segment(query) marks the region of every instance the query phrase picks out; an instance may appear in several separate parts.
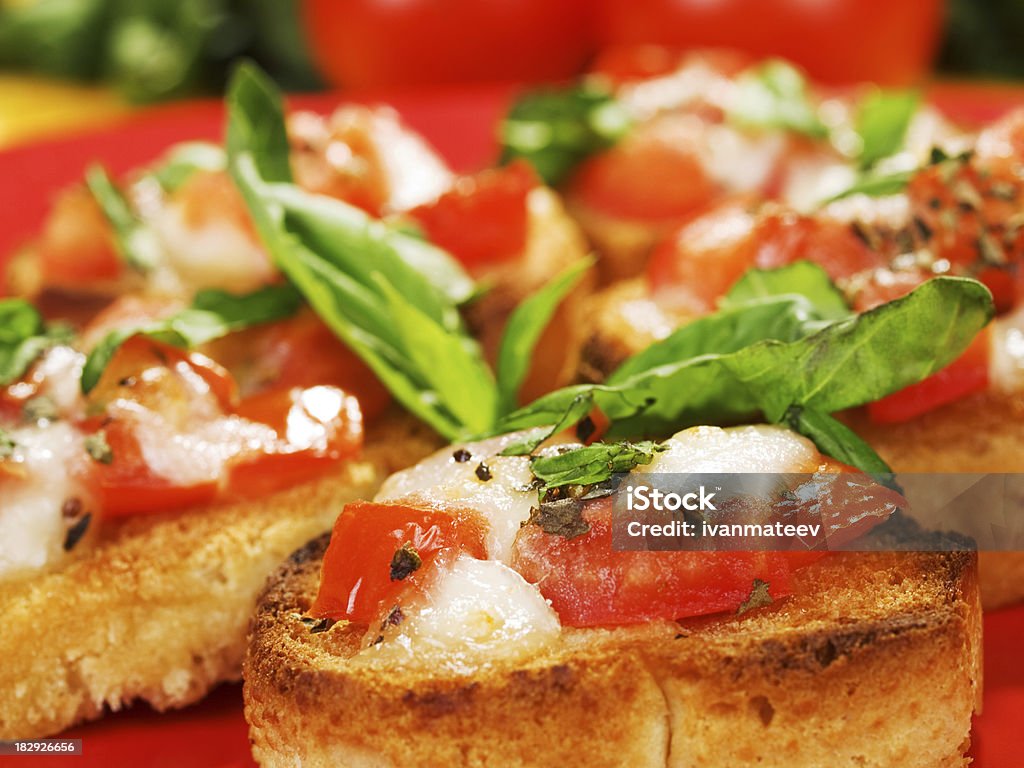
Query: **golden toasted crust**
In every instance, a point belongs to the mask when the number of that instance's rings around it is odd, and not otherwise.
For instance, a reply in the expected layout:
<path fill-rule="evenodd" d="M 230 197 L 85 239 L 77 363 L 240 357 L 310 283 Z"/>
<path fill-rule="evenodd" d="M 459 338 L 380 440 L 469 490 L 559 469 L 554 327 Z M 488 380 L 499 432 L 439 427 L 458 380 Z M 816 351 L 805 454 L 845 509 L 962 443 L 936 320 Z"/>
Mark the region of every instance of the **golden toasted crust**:
<path fill-rule="evenodd" d="M 345 502 L 371 494 L 388 473 L 418 460 L 436 448 L 436 437 L 414 427 L 406 417 L 391 416 L 370 432 L 363 456 L 344 465 L 336 475 L 267 498 L 178 513 L 129 518 L 124 523 L 104 525 L 103 540 L 58 571 L 22 581 L 0 584 L 0 613 L 3 617 L 0 655 L 0 738 L 27 738 L 55 733 L 77 722 L 99 716 L 105 707 L 115 710 L 138 698 L 161 710 L 194 702 L 218 681 L 238 678 L 249 615 L 267 576 L 296 546 L 328 528 Z"/>
<path fill-rule="evenodd" d="M 573 218 L 577 221 L 587 238 L 600 255 L 599 267 L 602 284 L 609 284 L 638 275 L 644 270 L 649 254 L 654 247 L 678 222 L 641 221 L 614 217 L 589 207 L 569 190 L 566 196 L 566 205 Z"/>
<path fill-rule="evenodd" d="M 872 444 L 882 457 L 898 472 L 956 473 L 1021 472 L 1024 467 L 1024 393 L 1006 394 L 991 391 L 972 395 L 907 422 L 896 424 L 875 424 L 861 412 L 849 414 L 849 422 L 858 433 Z M 1024 552 L 987 553 L 980 556 L 980 578 L 983 602 L 987 610 L 1024 600 Z"/>
<path fill-rule="evenodd" d="M 646 283 L 640 278 L 620 282 L 588 297 L 583 314 L 585 322 L 582 332 L 583 341 L 577 377 L 581 381 L 601 382 L 629 357 L 670 334 L 686 319 L 682 316 L 668 313 L 650 298 Z"/>
<path fill-rule="evenodd" d="M 245 666 L 245 703 L 256 759 L 263 765 L 395 766 L 429 764 L 457 766 L 716 766 L 756 764 L 763 766 L 965 766 L 971 716 L 980 690 L 980 617 L 973 555 L 966 553 L 882 553 L 837 555 L 802 572 L 795 595 L 745 616 L 650 624 L 632 628 L 565 630 L 556 646 L 525 664 L 494 663 L 465 677 L 419 669 L 389 669 L 351 661 L 364 630 L 342 622 L 318 634 L 300 620 L 315 594 L 326 536 L 298 551 L 270 582 L 256 609 Z"/>

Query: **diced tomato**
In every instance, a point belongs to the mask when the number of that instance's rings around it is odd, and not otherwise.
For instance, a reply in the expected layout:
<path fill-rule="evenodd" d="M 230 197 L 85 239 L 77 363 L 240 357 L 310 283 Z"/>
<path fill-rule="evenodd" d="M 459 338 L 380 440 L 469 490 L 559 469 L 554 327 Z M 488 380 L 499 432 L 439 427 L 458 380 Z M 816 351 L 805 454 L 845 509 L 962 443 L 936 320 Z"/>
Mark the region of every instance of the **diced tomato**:
<path fill-rule="evenodd" d="M 408 215 L 423 228 L 428 239 L 453 254 L 461 263 L 471 268 L 502 262 L 520 254 L 525 247 L 528 227 L 527 194 L 541 183 L 530 165 L 523 161 L 516 161 L 505 167 L 485 170 L 473 176 L 465 176 L 457 179 L 451 189 L 433 201 L 413 209 Z"/>
<path fill-rule="evenodd" d="M 843 223 L 829 219 L 809 217 L 786 211 L 769 210 L 758 214 L 752 213 L 753 201 L 747 197 L 730 199 L 685 223 L 655 249 L 648 264 L 647 275 L 652 292 L 659 301 L 700 313 L 711 311 L 719 299 L 750 268 L 776 268 L 800 260 L 809 260 L 821 266 L 835 281 L 878 266 L 880 257 L 874 253 Z"/>
<path fill-rule="evenodd" d="M 357 398 L 364 419 L 369 424 L 384 411 L 391 401 L 390 394 L 366 365 L 332 333 L 330 329 L 311 312 L 304 311 L 289 319 L 246 330 L 213 343 L 209 352 L 228 369 L 239 382 L 244 395 L 249 396 L 272 390 L 327 385 L 339 387 Z"/>
<path fill-rule="evenodd" d="M 991 339 L 991 325 L 979 334 L 965 352 L 950 365 L 924 380 L 869 404 L 867 408 L 871 420 L 880 423 L 894 423 L 907 421 L 944 405 L 953 402 L 973 393 L 987 389 L 989 384 L 989 363 Z"/>
<path fill-rule="evenodd" d="M 339 461 L 357 455 L 362 447 L 362 419 L 357 399 L 336 387 L 317 386 L 305 389 L 297 388 L 271 391 L 245 399 L 236 410 L 236 415 L 272 427 L 279 438 L 273 444 L 263 446 L 257 451 L 244 453 L 236 460 L 229 463 L 228 491 L 237 496 L 253 497 L 273 492 L 319 476 Z"/>
<path fill-rule="evenodd" d="M 612 550 L 612 506 L 609 498 L 588 505 L 582 514 L 591 530 L 571 539 L 545 532 L 538 525 L 526 525 L 520 530 L 513 552 L 512 565 L 526 580 L 536 584 L 558 614 L 563 624 L 570 626 L 625 625 L 656 619 L 672 619 L 736 610 L 750 595 L 755 578 L 768 582 L 774 599 L 789 594 L 792 589 L 790 555 L 800 558 L 801 564 L 824 553 L 649 551 L 632 552 Z"/>
<path fill-rule="evenodd" d="M 249 234 L 256 242 L 256 234 L 244 200 L 226 171 L 213 172 L 209 171 L 198 171 L 191 174 L 173 194 L 172 201 L 181 205 L 184 223 L 188 228 L 199 229 L 217 223 L 231 224 L 232 229 Z"/>
<path fill-rule="evenodd" d="M 216 498 L 218 491 L 217 481 L 211 481 L 188 485 L 175 484 L 153 472 L 143 454 L 131 424 L 125 421 L 115 420 L 98 429 L 93 429 L 93 434 L 102 433 L 110 451 L 111 463 L 90 462 L 88 479 L 104 516 L 121 516 L 179 510 L 210 503 Z"/>
<path fill-rule="evenodd" d="M 88 407 L 91 412 L 101 411 L 110 403 L 120 398 L 126 398 L 183 425 L 197 397 L 207 394 L 196 389 L 195 377 L 200 379 L 222 410 L 229 410 L 237 400 L 237 388 L 233 377 L 216 362 L 201 354 L 184 350 L 141 335 L 130 338 L 123 343 L 108 364 L 95 388 L 88 395 Z"/>
<path fill-rule="evenodd" d="M 1024 193 L 1020 159 L 978 158 L 967 161 L 953 160 L 921 170 L 909 183 L 907 192 L 917 227 L 925 235 L 923 243 L 936 259 L 948 260 L 950 273 L 979 278 L 991 288 L 998 312 L 1009 311 L 1018 299 L 1019 278 L 1024 265 L 1024 229 L 1014 225 Z"/>
<path fill-rule="evenodd" d="M 613 503 L 610 497 L 587 504 L 582 513 L 591 530 L 572 539 L 544 532 L 538 525 L 526 524 L 517 535 L 511 564 L 527 580 L 536 584 L 567 626 L 624 625 L 656 619 L 674 619 L 736 610 L 749 598 L 755 578 L 768 582 L 773 599 L 791 593 L 793 572 L 818 560 L 827 553 L 823 549 L 808 550 L 796 541 L 786 544 L 794 549 L 779 551 L 615 551 L 612 538 Z M 784 510 L 787 522 L 820 524 L 831 549 L 843 546 L 861 536 L 907 503 L 901 495 L 876 483 L 873 478 L 843 464 L 828 460 L 808 482 L 814 484 L 814 494 L 795 493 Z"/>
<path fill-rule="evenodd" d="M 685 223 L 653 251 L 647 266 L 647 279 L 653 295 L 662 303 L 700 313 L 711 311 L 720 297 L 753 265 L 756 257 L 756 247 L 753 235 L 757 217 L 750 211 L 754 201 L 744 197 L 729 200 Z"/>
<path fill-rule="evenodd" d="M 403 505 L 358 501 L 346 505 L 334 526 L 330 545 L 324 557 L 320 590 L 310 611 L 310 615 L 367 624 L 374 622 L 411 593 L 421 592 L 435 572 L 463 552 L 480 560 L 486 556 L 483 540 L 484 528 L 476 513 L 456 510 L 419 509 Z M 398 551 L 407 548 L 405 559 Z"/>
<path fill-rule="evenodd" d="M 880 268 L 869 273 L 863 285 L 858 288 L 853 299 L 854 308 L 859 312 L 864 312 L 886 303 L 904 297 L 932 276 L 920 269 L 901 270 L 895 271 L 885 268 Z"/>
<path fill-rule="evenodd" d="M 122 344 L 88 398 L 87 407 L 92 416 L 82 426 L 91 433 L 103 433 L 110 448 L 108 461 L 92 461 L 87 474 L 104 514 L 115 515 L 166 511 L 209 502 L 226 495 L 244 497 L 273 492 L 320 475 L 359 452 L 362 442 L 362 419 L 357 398 L 333 386 L 296 387 L 274 390 L 250 397 L 236 407 L 237 395 L 233 377 L 211 360 L 138 335 Z M 143 420 L 149 430 L 166 428 L 168 444 L 179 434 L 186 435 L 224 418 L 223 469 L 208 481 L 189 485 L 166 478 L 151 468 L 140 446 L 138 429 Z M 271 428 L 273 437 L 254 441 L 240 438 L 227 425 L 231 415 Z"/>
<path fill-rule="evenodd" d="M 706 173 L 700 154 L 706 143 L 706 126 L 700 118 L 690 115 L 682 115 L 658 121 L 644 130 L 635 131 L 608 150 L 585 161 L 570 180 L 567 195 L 594 211 L 620 218 L 649 222 L 681 220 L 722 193 L 721 187 Z"/>
<path fill-rule="evenodd" d="M 794 213 L 774 211 L 759 218 L 754 236 L 757 242 L 756 266 L 765 269 L 780 267 L 801 260 L 808 260 L 822 267 L 834 282 L 880 265 L 880 256 L 871 250 L 846 223 L 826 218 L 817 218 Z"/>
<path fill-rule="evenodd" d="M 114 280 L 122 275 L 124 264 L 116 249 L 112 229 L 96 201 L 86 188 L 79 186 L 65 191 L 58 197 L 46 222 L 37 245 L 37 255 L 44 285 L 79 287 L 83 284 Z"/>

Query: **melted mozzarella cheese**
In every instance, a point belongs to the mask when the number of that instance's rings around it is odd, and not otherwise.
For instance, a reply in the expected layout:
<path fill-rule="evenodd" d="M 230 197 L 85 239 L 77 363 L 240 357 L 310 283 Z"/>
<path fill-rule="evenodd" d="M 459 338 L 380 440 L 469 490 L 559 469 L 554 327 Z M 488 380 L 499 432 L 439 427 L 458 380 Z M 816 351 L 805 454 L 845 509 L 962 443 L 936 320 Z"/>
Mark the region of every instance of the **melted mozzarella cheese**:
<path fill-rule="evenodd" d="M 374 140 L 382 150 L 381 154 L 390 186 L 389 207 L 395 211 L 404 211 L 433 200 L 449 189 L 452 183 L 452 174 L 441 159 L 419 135 L 405 128 L 394 111 L 386 108 L 379 108 L 376 112 Z"/>
<path fill-rule="evenodd" d="M 765 133 L 749 134 L 725 124 L 707 126 L 705 135 L 706 149 L 700 155 L 705 172 L 725 189 L 739 192 L 764 189 L 779 163 L 787 144 L 786 136 L 778 133 Z"/>
<path fill-rule="evenodd" d="M 269 451 L 279 437 L 271 427 L 235 416 L 219 417 L 209 421 L 199 422 L 187 431 L 182 431 L 167 422 L 159 413 L 121 401 L 110 407 L 111 416 L 130 415 L 143 457 L 150 470 L 173 485 L 186 486 L 217 481 L 222 476 L 225 464 L 233 457 L 248 452 Z"/>
<path fill-rule="evenodd" d="M 492 560 L 484 561 L 462 556 L 446 571 L 440 574 L 431 589 L 429 603 L 405 617 L 387 641 L 370 648 L 385 657 L 397 657 L 405 661 L 420 659 L 432 664 L 441 663 L 452 671 L 469 673 L 494 660 L 514 661 L 535 655 L 558 638 L 560 623 L 555 613 L 536 587 L 526 582 L 519 574 L 503 564 Z"/>
<path fill-rule="evenodd" d="M 531 508 L 537 503 L 537 492 L 531 488 L 533 478 L 527 457 L 503 457 L 498 455 L 505 447 L 523 438 L 525 434 L 519 433 L 465 445 L 460 448 L 470 454 L 470 458 L 460 462 L 455 459 L 455 447 L 444 449 L 415 466 L 397 473 L 388 479 L 375 497 L 375 501 L 396 501 L 404 498 L 475 509 L 487 519 L 489 528 L 485 543 L 489 558 L 507 562 L 516 535 L 522 523 L 529 518 Z M 491 479 L 483 480 L 477 472 L 482 463 L 486 466 Z"/>
<path fill-rule="evenodd" d="M 28 427 L 9 432 L 16 445 L 13 457 L 17 469 L 24 472 L 23 476 L 4 480 L 0 494 L 0 580 L 27 575 L 60 561 L 64 555 L 63 546 L 65 531 L 62 508 L 65 501 L 76 496 L 81 497 L 83 489 L 72 479 L 69 469 L 83 454 L 82 436 L 67 422 L 58 422 L 42 427 Z"/>
<path fill-rule="evenodd" d="M 181 204 L 169 203 L 151 221 L 161 248 L 162 261 L 148 278 L 155 290 L 172 295 L 182 293 L 190 294 L 202 289 L 216 288 L 238 293 L 245 293 L 256 289 L 273 279 L 275 271 L 264 252 L 249 232 L 243 230 L 229 220 L 213 220 L 201 226 L 191 226 Z"/>
<path fill-rule="evenodd" d="M 1024 392 L 1024 306 L 1012 313 L 995 321 L 990 358 L 990 379 L 995 389 L 1005 393 Z"/>
<path fill-rule="evenodd" d="M 766 425 L 725 428 L 702 426 L 681 431 L 665 442 L 667 450 L 656 455 L 650 464 L 638 467 L 634 473 L 755 473 L 814 472 L 821 462 L 820 454 L 811 441 L 782 427 Z"/>

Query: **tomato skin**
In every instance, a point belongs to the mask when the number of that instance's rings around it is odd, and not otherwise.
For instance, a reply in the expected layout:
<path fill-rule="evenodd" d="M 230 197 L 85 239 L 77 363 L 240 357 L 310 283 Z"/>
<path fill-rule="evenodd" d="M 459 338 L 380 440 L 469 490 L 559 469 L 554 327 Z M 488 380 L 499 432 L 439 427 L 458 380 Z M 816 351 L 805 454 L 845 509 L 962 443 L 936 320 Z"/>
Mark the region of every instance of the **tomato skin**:
<path fill-rule="evenodd" d="M 528 225 L 527 195 L 541 182 L 529 163 L 519 160 L 504 167 L 485 170 L 475 175 L 457 179 L 452 188 L 434 201 L 420 206 L 409 212 L 410 217 L 423 228 L 428 239 L 449 252 L 470 269 L 502 262 L 521 254 L 526 244 Z"/>
<path fill-rule="evenodd" d="M 848 225 L 829 219 L 808 217 L 785 211 L 768 210 L 758 214 L 751 213 L 753 203 L 747 196 L 727 200 L 685 223 L 655 249 L 648 264 L 647 279 L 653 295 L 666 305 L 684 308 L 696 313 L 713 311 L 717 301 L 750 268 L 772 269 L 801 260 L 809 260 L 821 266 L 834 281 L 880 266 L 880 257 L 859 240 Z"/>
<path fill-rule="evenodd" d="M 77 186 L 67 190 L 58 197 L 46 221 L 36 248 L 44 285 L 71 286 L 95 282 L 116 280 L 123 274 L 124 264 L 116 249 L 113 231 L 95 199 L 85 187 Z"/>
<path fill-rule="evenodd" d="M 362 418 L 357 398 L 334 386 L 280 388 L 249 397 L 239 403 L 233 377 L 211 360 L 138 335 L 126 341 L 117 352 L 86 402 L 90 411 L 105 414 L 91 417 L 82 426 L 89 433 L 103 432 L 113 456 L 109 463 L 91 462 L 86 482 L 94 488 L 103 514 L 113 516 L 162 512 L 209 503 L 221 497 L 245 498 L 271 493 L 321 475 L 339 462 L 359 453 L 362 443 Z M 190 485 L 179 484 L 151 471 L 137 438 L 139 408 L 158 414 L 169 433 L 188 433 L 212 419 L 235 416 L 270 427 L 277 437 L 254 446 L 243 441 L 233 445 L 219 476 L 208 481 Z"/>
<path fill-rule="evenodd" d="M 946 404 L 953 402 L 973 393 L 983 391 L 989 387 L 989 361 L 991 341 L 991 325 L 978 335 L 961 357 L 942 370 L 922 381 L 867 405 L 869 417 L 877 423 L 897 423 L 910 420 Z"/>
<path fill-rule="evenodd" d="M 296 387 L 306 388 L 321 385 L 335 386 L 357 397 L 364 421 L 371 423 L 386 410 L 392 397 L 369 368 L 311 312 L 302 312 L 286 320 L 242 331 L 211 344 L 211 354 L 227 368 L 238 381 L 245 397 L 273 390 L 281 390 Z"/>
<path fill-rule="evenodd" d="M 272 427 L 278 435 L 277 442 L 249 455 L 243 455 L 229 465 L 227 484 L 228 493 L 238 497 L 254 498 L 319 476 L 339 461 L 356 456 L 361 451 L 363 434 L 361 412 L 356 398 L 335 387 L 317 386 L 309 388 L 293 388 L 270 391 L 244 400 L 235 411 L 236 415 Z"/>
<path fill-rule="evenodd" d="M 633 132 L 608 150 L 583 161 L 570 180 L 566 195 L 590 209 L 620 218 L 649 222 L 681 220 L 722 193 L 720 187 L 705 171 L 700 155 L 706 128 L 701 120 L 693 115 L 671 116 L 641 131 Z"/>
<path fill-rule="evenodd" d="M 475 513 L 453 512 L 440 509 L 419 509 L 400 504 L 358 501 L 346 505 L 334 525 L 330 544 L 324 558 L 320 589 L 310 612 L 311 616 L 369 624 L 378 619 L 408 593 L 422 591 L 434 573 L 462 552 L 482 560 L 486 555 L 483 541 L 484 529 Z M 412 545 L 421 560 L 421 566 L 402 580 L 391 580 L 391 564 L 396 551 L 405 544 Z"/>
<path fill-rule="evenodd" d="M 609 498 L 587 506 L 583 515 L 591 531 L 571 539 L 543 532 L 537 524 L 522 527 L 513 550 L 512 565 L 526 580 L 536 584 L 558 614 L 562 624 L 575 627 L 625 625 L 657 619 L 674 619 L 736 610 L 750 595 L 754 578 L 769 582 L 773 598 L 789 594 L 792 588 L 789 558 L 794 557 L 802 565 L 824 553 L 614 551 L 612 544 L 612 506 Z"/>
<path fill-rule="evenodd" d="M 174 484 L 151 471 L 144 457 L 131 425 L 122 421 L 114 421 L 102 427 L 105 439 L 111 450 L 113 461 L 109 464 L 91 462 L 86 481 L 94 493 L 104 517 L 119 517 L 179 510 L 211 503 L 218 495 L 218 484 L 214 481 L 184 486 Z"/>
<path fill-rule="evenodd" d="M 713 310 L 719 298 L 755 263 L 756 251 L 753 234 L 756 221 L 749 198 L 730 199 L 681 226 L 654 249 L 648 262 L 646 276 L 650 290 L 660 303 L 690 310 L 695 313 L 705 313 Z"/>
<path fill-rule="evenodd" d="M 873 81 L 883 85 L 904 85 L 920 80 L 928 71 L 939 37 L 944 8 L 940 0 L 823 0 L 812 4 L 798 0 L 775 0 L 756 2 L 737 0 L 602 0 L 598 39 L 601 44 L 658 44 L 683 48 L 704 47 L 728 47 L 741 49 L 759 58 L 767 56 L 782 56 L 802 66 L 818 79 L 830 82 Z"/>
<path fill-rule="evenodd" d="M 304 26 L 317 64 L 331 84 L 352 88 L 491 81 L 534 81 L 569 77 L 579 71 L 590 50 L 590 4 L 584 0 L 562 0 L 556 4 L 539 0 L 506 0 L 500 3 L 471 0 L 406 0 L 398 4 L 387 0 L 305 0 L 302 5 Z"/>

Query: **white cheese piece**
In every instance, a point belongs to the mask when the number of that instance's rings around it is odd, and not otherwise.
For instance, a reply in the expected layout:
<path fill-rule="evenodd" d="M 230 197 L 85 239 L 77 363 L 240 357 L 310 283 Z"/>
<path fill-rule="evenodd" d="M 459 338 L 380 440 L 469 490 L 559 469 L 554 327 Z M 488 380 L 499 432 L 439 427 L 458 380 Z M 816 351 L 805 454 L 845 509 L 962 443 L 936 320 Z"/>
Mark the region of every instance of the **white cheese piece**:
<path fill-rule="evenodd" d="M 617 95 L 618 101 L 626 106 L 632 115 L 639 120 L 645 120 L 661 112 L 692 107 L 705 103 L 726 109 L 733 99 L 736 88 L 734 82 L 709 65 L 698 59 L 667 75 L 627 84 L 621 87 Z"/>
<path fill-rule="evenodd" d="M 250 234 L 227 220 L 215 220 L 198 227 L 189 225 L 182 204 L 170 202 L 150 221 L 162 249 L 163 261 L 148 277 L 153 289 L 170 294 L 192 293 L 202 289 L 216 288 L 238 293 L 245 293 L 256 289 L 270 281 L 276 273 L 263 250 Z"/>
<path fill-rule="evenodd" d="M 704 169 L 708 176 L 729 191 L 738 192 L 763 190 L 777 167 L 787 146 L 786 136 L 779 133 L 747 133 L 727 124 L 713 124 L 706 127 L 705 141 L 706 145 L 700 156 Z"/>
<path fill-rule="evenodd" d="M 656 455 L 650 464 L 638 467 L 633 473 L 747 473 L 814 472 L 821 462 L 821 456 L 811 441 L 782 427 L 769 425 L 757 425 L 726 428 L 700 426 L 681 431 L 665 443 L 667 450 Z"/>
<path fill-rule="evenodd" d="M 62 512 L 63 502 L 72 497 L 82 495 L 82 490 L 68 471 L 83 454 L 82 436 L 67 422 L 57 422 L 46 426 L 17 429 L 9 433 L 16 445 L 13 459 L 25 473 L 24 477 L 0 479 L 0 580 L 29 575 L 40 569 L 54 565 L 62 559 L 65 528 Z"/>
<path fill-rule="evenodd" d="M 1024 306 L 1009 315 L 1000 318 L 994 322 L 992 338 L 989 375 L 994 389 L 1005 393 L 1014 393 L 1024 391 Z"/>
<path fill-rule="evenodd" d="M 393 475 L 386 481 L 376 496 L 375 501 L 417 500 L 476 510 L 489 521 L 489 529 L 485 543 L 489 558 L 507 562 L 516 535 L 522 522 L 528 519 L 531 508 L 537 503 L 537 491 L 530 488 L 533 478 L 527 457 L 502 457 L 497 455 L 508 445 L 525 437 L 524 432 L 444 449 L 414 466 Z M 460 463 L 455 457 L 457 448 L 468 452 L 470 457 Z M 477 471 L 484 464 L 491 479 L 480 479 L 487 474 Z"/>
<path fill-rule="evenodd" d="M 130 417 L 144 459 L 150 470 L 173 485 L 185 486 L 216 481 L 221 477 L 226 461 L 242 452 L 264 450 L 275 443 L 277 435 L 271 427 L 234 416 L 220 417 L 207 421 L 196 422 L 194 427 L 183 431 L 170 424 L 158 413 L 126 401 L 118 401 L 109 408 L 111 417 Z"/>
<path fill-rule="evenodd" d="M 516 572 L 503 564 L 492 560 L 484 561 L 462 556 L 447 570 L 439 574 L 424 605 L 408 612 L 395 633 L 384 642 L 370 647 L 368 651 L 406 661 L 422 660 L 432 665 L 440 663 L 455 672 L 470 673 L 493 661 L 515 661 L 536 655 L 559 637 L 560 623 L 554 611 L 535 586 L 528 583 Z"/>
<path fill-rule="evenodd" d="M 453 176 L 440 158 L 421 137 L 404 126 L 394 111 L 388 108 L 378 108 L 374 125 L 374 141 L 380 149 L 390 187 L 389 208 L 395 211 L 404 211 L 435 199 L 451 187 Z"/>

